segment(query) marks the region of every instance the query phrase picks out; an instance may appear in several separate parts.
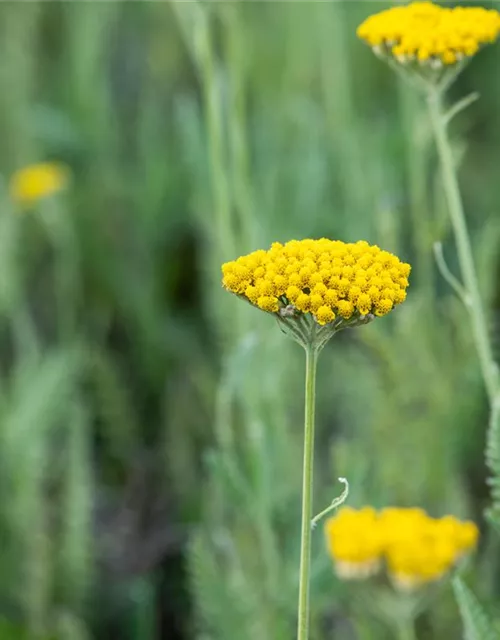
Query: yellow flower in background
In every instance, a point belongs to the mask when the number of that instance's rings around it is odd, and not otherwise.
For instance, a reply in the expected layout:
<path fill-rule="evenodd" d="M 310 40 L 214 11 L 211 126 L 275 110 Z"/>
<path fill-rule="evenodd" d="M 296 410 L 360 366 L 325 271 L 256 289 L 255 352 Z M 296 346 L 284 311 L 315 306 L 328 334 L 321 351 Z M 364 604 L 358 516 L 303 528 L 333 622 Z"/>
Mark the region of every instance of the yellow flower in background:
<path fill-rule="evenodd" d="M 473 56 L 484 46 L 495 41 L 500 34 L 500 14 L 495 10 L 490 10 L 480 7 L 443 7 L 431 2 L 415 2 L 407 5 L 394 7 L 368 17 L 357 29 L 357 35 L 374 49 L 375 53 L 383 57 L 391 58 L 402 64 L 412 64 L 417 67 L 437 68 L 456 64 Z"/>
<path fill-rule="evenodd" d="M 342 508 L 335 517 L 328 520 L 325 527 L 328 550 L 335 564 L 336 573 L 341 579 L 368 578 L 385 562 L 388 575 L 396 589 L 404 591 L 412 590 L 440 579 L 467 553 L 473 550 L 477 544 L 478 534 L 477 526 L 469 521 L 461 521 L 450 515 L 435 520 L 423 510 L 414 508 L 387 508 L 378 513 L 369 508 L 358 510 Z"/>
<path fill-rule="evenodd" d="M 381 524 L 385 532 L 385 555 L 388 574 L 396 588 L 403 590 L 411 590 L 440 579 L 450 570 L 463 555 L 474 547 L 477 541 L 478 533 L 477 527 L 473 523 L 460 521 L 452 516 L 448 516 L 438 519 L 432 518 L 421 509 L 388 509 L 381 513 Z"/>
<path fill-rule="evenodd" d="M 385 315 L 406 298 L 410 265 L 402 262 L 394 255 L 364 241 L 350 243 L 322 238 L 318 239 L 292 240 L 284 244 L 275 242 L 268 251 L 260 250 L 222 265 L 223 285 L 227 290 L 242 297 L 261 310 L 287 317 L 311 316 L 317 324 L 321 326 L 335 322 L 341 324 L 346 321 Z"/>
<path fill-rule="evenodd" d="M 30 165 L 23 168 L 14 173 L 10 181 L 10 194 L 13 201 L 18 204 L 25 206 L 31 205 L 46 197 L 53 195 L 61 191 L 68 185 L 70 177 L 69 169 L 65 166 L 58 163 L 47 162 Z"/>
<path fill-rule="evenodd" d="M 374 574 L 380 569 L 384 542 L 377 513 L 373 508 L 367 507 L 357 510 L 344 506 L 335 517 L 328 519 L 325 526 L 326 540 L 329 552 L 335 563 L 335 569 L 339 578 L 348 580 L 365 579 Z"/>

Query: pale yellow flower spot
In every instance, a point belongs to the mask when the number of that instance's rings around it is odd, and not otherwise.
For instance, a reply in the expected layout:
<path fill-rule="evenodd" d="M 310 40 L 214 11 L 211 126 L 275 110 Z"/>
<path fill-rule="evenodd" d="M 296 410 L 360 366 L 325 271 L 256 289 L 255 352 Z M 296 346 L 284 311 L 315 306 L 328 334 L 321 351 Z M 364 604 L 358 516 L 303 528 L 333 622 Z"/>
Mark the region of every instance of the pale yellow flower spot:
<path fill-rule="evenodd" d="M 68 168 L 62 164 L 47 162 L 27 166 L 19 170 L 12 175 L 9 186 L 10 194 L 13 201 L 19 205 L 26 206 L 34 204 L 42 199 L 53 195 L 63 190 L 69 183 L 70 177 L 70 173 Z"/>

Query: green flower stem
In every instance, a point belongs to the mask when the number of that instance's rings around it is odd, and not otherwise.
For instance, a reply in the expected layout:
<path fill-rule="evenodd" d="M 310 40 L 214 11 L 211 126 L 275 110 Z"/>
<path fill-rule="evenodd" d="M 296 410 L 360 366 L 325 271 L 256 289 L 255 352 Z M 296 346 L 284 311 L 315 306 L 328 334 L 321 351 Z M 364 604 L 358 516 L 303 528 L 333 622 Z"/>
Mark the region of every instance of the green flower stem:
<path fill-rule="evenodd" d="M 493 357 L 483 306 L 480 295 L 478 283 L 466 221 L 451 149 L 447 131 L 447 121 L 442 102 L 442 92 L 438 89 L 430 89 L 427 94 L 427 102 L 431 121 L 442 169 L 444 189 L 455 238 L 460 269 L 466 296 L 466 305 L 470 316 L 473 334 L 479 358 L 483 378 L 490 403 L 493 404 L 498 393 L 497 367 Z"/>
<path fill-rule="evenodd" d="M 298 614 L 298 623 L 297 640 L 308 640 L 309 615 L 309 580 L 310 576 L 312 500 L 314 440 L 315 394 L 317 361 L 319 352 L 316 346 L 308 343 L 305 347 L 306 355 L 305 405 L 305 421 L 304 444 L 302 506 L 301 545 L 300 572 Z"/>
<path fill-rule="evenodd" d="M 415 633 L 414 624 L 412 620 L 404 620 L 398 625 L 397 630 L 397 640 L 418 640 Z"/>

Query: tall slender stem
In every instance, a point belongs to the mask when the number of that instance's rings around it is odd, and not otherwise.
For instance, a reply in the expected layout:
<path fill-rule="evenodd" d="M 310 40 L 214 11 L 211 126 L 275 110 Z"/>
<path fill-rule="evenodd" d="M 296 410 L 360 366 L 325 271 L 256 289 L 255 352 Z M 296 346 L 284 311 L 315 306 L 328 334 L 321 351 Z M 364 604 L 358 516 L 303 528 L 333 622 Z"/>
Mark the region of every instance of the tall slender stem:
<path fill-rule="evenodd" d="M 445 115 L 443 110 L 440 90 L 433 89 L 428 92 L 427 100 L 429 112 L 441 164 L 444 189 L 455 238 L 460 269 L 463 282 L 466 292 L 467 308 L 470 316 L 473 334 L 479 358 L 482 374 L 489 400 L 492 405 L 499 391 L 498 386 L 497 369 L 493 356 L 483 306 L 481 299 L 466 222 L 449 140 L 447 132 Z"/>
<path fill-rule="evenodd" d="M 398 624 L 397 631 L 397 640 L 416 640 L 416 637 L 413 620 L 405 620 Z"/>
<path fill-rule="evenodd" d="M 309 623 L 309 582 L 310 574 L 312 499 L 314 443 L 315 388 L 318 351 L 315 346 L 309 345 L 305 348 L 306 354 L 305 405 L 305 420 L 304 443 L 302 504 L 301 548 L 300 569 L 297 640 L 307 640 Z"/>

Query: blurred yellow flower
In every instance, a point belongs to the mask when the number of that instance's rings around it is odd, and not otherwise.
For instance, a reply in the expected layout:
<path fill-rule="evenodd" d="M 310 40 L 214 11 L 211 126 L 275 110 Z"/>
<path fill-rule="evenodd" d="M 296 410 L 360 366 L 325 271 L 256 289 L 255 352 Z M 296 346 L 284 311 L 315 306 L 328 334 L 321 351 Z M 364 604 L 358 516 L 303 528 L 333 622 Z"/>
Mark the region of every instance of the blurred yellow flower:
<path fill-rule="evenodd" d="M 365 507 L 358 511 L 349 507 L 342 507 L 336 516 L 327 520 L 325 527 L 327 545 L 330 555 L 334 559 L 336 573 L 342 579 L 364 579 L 374 574 L 380 569 L 384 542 L 378 516 L 375 510 L 370 507 Z"/>
<path fill-rule="evenodd" d="M 411 590 L 440 579 L 467 553 L 477 545 L 478 527 L 470 521 L 463 522 L 450 515 L 437 519 L 431 518 L 424 510 L 413 508 L 387 508 L 378 513 L 367 507 L 358 511 L 343 507 L 335 517 L 328 520 L 325 526 L 328 550 L 335 563 L 336 572 L 341 579 L 366 578 L 373 574 L 384 560 L 389 577 L 397 590 Z"/>
<path fill-rule="evenodd" d="M 410 265 L 402 262 L 394 255 L 364 241 L 350 243 L 322 238 L 318 239 L 292 240 L 284 244 L 274 242 L 268 251 L 259 250 L 222 265 L 223 284 L 226 289 L 244 298 L 255 306 L 267 312 L 299 317 L 304 314 L 312 316 L 318 325 L 322 325 L 373 316 L 383 316 L 405 300 L 410 270 Z"/>
<path fill-rule="evenodd" d="M 66 166 L 58 163 L 46 162 L 26 166 L 14 173 L 10 181 L 10 194 L 13 201 L 18 204 L 26 206 L 33 204 L 46 197 L 48 197 L 64 189 L 68 184 L 70 175 L 69 170 Z"/>
<path fill-rule="evenodd" d="M 500 15 L 496 10 L 479 7 L 443 7 L 431 2 L 416 2 L 403 6 L 397 6 L 368 17 L 357 29 L 357 35 L 373 48 L 378 55 L 395 59 L 400 63 L 432 68 L 453 65 L 476 54 L 480 48 L 495 41 L 500 33 Z"/>

